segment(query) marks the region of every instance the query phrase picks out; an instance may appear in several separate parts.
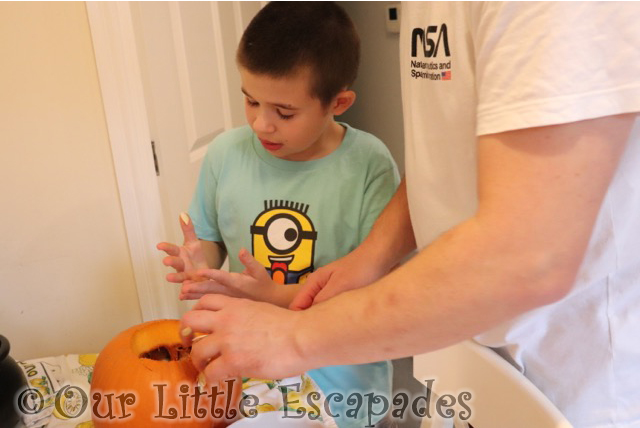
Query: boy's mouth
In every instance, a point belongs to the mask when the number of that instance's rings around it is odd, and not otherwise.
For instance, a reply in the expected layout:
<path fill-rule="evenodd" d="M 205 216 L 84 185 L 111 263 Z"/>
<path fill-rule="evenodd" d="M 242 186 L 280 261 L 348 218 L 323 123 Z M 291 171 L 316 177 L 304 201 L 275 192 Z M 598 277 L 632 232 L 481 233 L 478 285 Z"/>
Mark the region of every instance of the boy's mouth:
<path fill-rule="evenodd" d="M 262 139 L 260 139 L 260 141 L 264 148 L 269 151 L 276 151 L 282 148 L 283 144 L 277 143 Z"/>

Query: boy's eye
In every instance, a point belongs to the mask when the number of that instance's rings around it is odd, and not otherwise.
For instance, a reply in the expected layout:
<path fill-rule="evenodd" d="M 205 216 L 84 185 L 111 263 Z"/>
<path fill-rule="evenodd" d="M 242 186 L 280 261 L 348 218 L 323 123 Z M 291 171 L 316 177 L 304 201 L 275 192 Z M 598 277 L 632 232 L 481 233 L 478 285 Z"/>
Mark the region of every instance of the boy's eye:
<path fill-rule="evenodd" d="M 287 120 L 293 118 L 294 114 L 284 114 L 279 110 L 277 110 L 277 112 L 280 118 L 284 120 Z"/>
<path fill-rule="evenodd" d="M 294 114 L 284 114 L 280 109 L 276 109 L 276 111 L 278 115 L 281 119 L 286 120 L 293 118 Z M 256 101 L 247 97 L 245 97 L 245 101 L 249 107 L 255 107 L 259 106 L 259 102 Z"/>

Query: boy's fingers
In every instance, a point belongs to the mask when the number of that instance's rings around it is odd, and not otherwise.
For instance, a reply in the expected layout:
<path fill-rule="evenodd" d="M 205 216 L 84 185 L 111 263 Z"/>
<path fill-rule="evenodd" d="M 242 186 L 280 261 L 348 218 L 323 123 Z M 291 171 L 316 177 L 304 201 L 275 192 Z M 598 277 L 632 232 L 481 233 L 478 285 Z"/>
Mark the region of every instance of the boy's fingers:
<path fill-rule="evenodd" d="M 223 294 L 227 292 L 227 288 L 223 285 L 215 281 L 208 280 L 200 281 L 184 281 L 181 290 L 183 294 L 198 294 L 201 296 L 205 294 L 212 293 L 218 293 Z"/>
<path fill-rule="evenodd" d="M 180 223 L 184 238 L 185 243 L 198 240 L 193 224 L 188 214 L 184 212 L 180 214 Z"/>
<path fill-rule="evenodd" d="M 185 264 L 183 260 L 179 257 L 173 256 L 168 256 L 164 258 L 163 259 L 163 263 L 165 266 L 174 268 L 177 272 L 181 272 L 185 270 Z"/>
<path fill-rule="evenodd" d="M 176 272 L 178 273 L 170 273 L 166 275 L 166 280 L 169 282 L 178 284 L 182 283 L 188 279 L 187 275 L 181 272 Z"/>
<path fill-rule="evenodd" d="M 205 294 L 199 293 L 181 293 L 179 296 L 179 300 L 197 300 L 201 298 Z"/>
<path fill-rule="evenodd" d="M 173 244 L 166 242 L 162 242 L 158 244 L 157 244 L 156 248 L 161 251 L 163 251 L 169 255 L 170 256 L 176 256 L 176 257 L 180 255 L 180 247 L 174 244 Z"/>
<path fill-rule="evenodd" d="M 262 280 L 269 280 L 270 278 L 264 266 L 259 263 L 246 249 L 242 248 L 239 253 L 239 258 L 242 263 L 245 267 L 245 272 L 255 279 Z"/>
<path fill-rule="evenodd" d="M 195 272 L 191 274 L 194 280 L 200 279 L 201 280 L 204 278 L 229 286 L 231 283 L 231 274 L 228 272 L 216 269 L 200 269 Z"/>

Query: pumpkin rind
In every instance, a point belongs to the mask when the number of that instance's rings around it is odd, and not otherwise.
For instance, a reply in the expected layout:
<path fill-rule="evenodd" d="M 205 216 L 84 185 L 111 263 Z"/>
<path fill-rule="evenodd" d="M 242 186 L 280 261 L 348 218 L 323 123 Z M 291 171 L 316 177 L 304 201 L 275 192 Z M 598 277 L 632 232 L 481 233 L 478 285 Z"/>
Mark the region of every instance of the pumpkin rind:
<path fill-rule="evenodd" d="M 177 320 L 159 320 L 136 325 L 117 335 L 100 353 L 96 362 L 91 382 L 91 398 L 92 418 L 95 428 L 117 427 L 121 428 L 174 427 L 195 428 L 199 427 L 218 428 L 226 427 L 232 420 L 212 415 L 211 387 L 207 387 L 198 398 L 198 414 L 194 413 L 196 391 L 199 373 L 188 357 L 175 361 L 159 361 L 141 357 L 142 354 L 158 347 L 176 345 L 180 344 L 179 328 L 181 323 Z M 229 381 L 217 384 L 217 391 L 222 391 L 226 393 L 217 397 L 214 408 L 217 412 L 237 410 L 241 394 L 241 381 L 234 378 L 231 389 L 231 405 L 228 410 L 226 405 Z M 175 410 L 175 418 L 169 419 Z M 234 417 L 238 413 L 229 413 Z"/>

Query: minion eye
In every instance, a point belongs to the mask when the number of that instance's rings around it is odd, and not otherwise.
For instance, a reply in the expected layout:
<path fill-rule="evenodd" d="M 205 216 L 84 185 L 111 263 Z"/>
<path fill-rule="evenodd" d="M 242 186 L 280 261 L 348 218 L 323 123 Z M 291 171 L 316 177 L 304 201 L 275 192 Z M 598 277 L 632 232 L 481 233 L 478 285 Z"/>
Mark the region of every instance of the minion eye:
<path fill-rule="evenodd" d="M 317 240 L 317 232 L 313 230 L 304 230 L 300 221 L 290 214 L 286 213 L 278 213 L 267 220 L 265 226 L 252 225 L 250 230 L 253 235 L 262 235 L 264 238 L 264 242 L 268 249 L 277 254 L 286 254 L 294 251 L 301 243 L 303 239 L 313 240 Z"/>
<path fill-rule="evenodd" d="M 291 219 L 286 217 L 281 217 L 276 219 L 268 225 L 266 233 L 266 239 L 270 245 L 276 250 L 281 251 L 290 251 L 298 242 L 300 234 L 299 225 Z"/>

